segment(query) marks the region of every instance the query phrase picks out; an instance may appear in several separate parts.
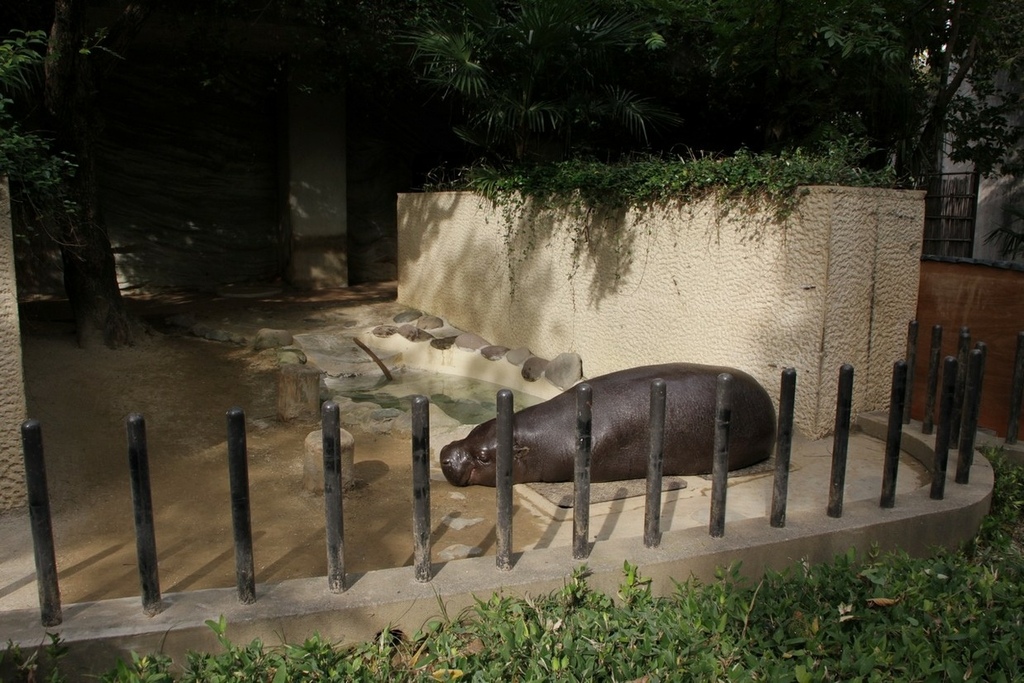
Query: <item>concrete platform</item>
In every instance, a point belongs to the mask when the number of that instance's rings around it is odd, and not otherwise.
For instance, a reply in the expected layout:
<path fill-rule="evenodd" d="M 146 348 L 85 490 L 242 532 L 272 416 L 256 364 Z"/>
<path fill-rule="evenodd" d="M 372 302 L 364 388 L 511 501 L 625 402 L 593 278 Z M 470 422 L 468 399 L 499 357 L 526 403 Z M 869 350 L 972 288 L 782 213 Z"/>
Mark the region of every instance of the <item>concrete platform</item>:
<path fill-rule="evenodd" d="M 63 625 L 49 629 L 40 626 L 27 521 L 19 518 L 0 521 L 0 539 L 6 554 L 0 565 L 0 633 L 25 647 L 44 643 L 47 632 L 58 633 L 71 648 L 69 660 L 78 671 L 102 671 L 130 651 L 162 651 L 178 659 L 189 648 L 216 649 L 219 645 L 204 621 L 225 615 L 232 640 L 242 643 L 257 636 L 270 643 L 304 638 L 316 630 L 329 640 L 349 643 L 369 638 L 389 625 L 412 633 L 440 614 L 439 600 L 452 616 L 473 603 L 474 596 L 540 594 L 560 587 L 576 566 L 587 564 L 593 586 L 613 592 L 620 581 L 623 560 L 638 564 L 657 594 L 671 593 L 676 583 L 692 576 L 711 581 L 716 568 L 741 561 L 743 573 L 755 577 L 767 568 L 782 569 L 800 561 L 824 562 L 847 550 L 898 549 L 922 556 L 939 546 L 952 547 L 973 536 L 988 509 L 993 481 L 991 465 L 980 454 L 976 455 L 968 486 L 953 483 L 957 454 L 951 452 L 945 499 L 937 501 L 929 498 L 932 437 L 920 436 L 918 424 L 905 429 L 895 508 L 879 508 L 883 443 L 871 435 L 885 430 L 885 415 L 860 416 L 860 430 L 851 437 L 843 517 L 836 519 L 825 516 L 832 440 L 795 443 L 786 527 L 777 530 L 768 524 L 772 478 L 769 473 L 735 477 L 729 484 L 725 537 L 714 539 L 707 534 L 710 481 L 691 477 L 685 490 L 666 493 L 663 502 L 663 540 L 658 548 L 645 548 L 642 542 L 643 498 L 622 499 L 594 505 L 591 510 L 590 555 L 584 562 L 571 558 L 572 514 L 519 486 L 516 500 L 548 520 L 548 533 L 531 548 L 516 554 L 512 571 L 497 571 L 493 557 L 477 557 L 434 564 L 432 582 L 417 583 L 410 566 L 349 576 L 345 593 L 331 594 L 323 577 L 258 586 L 256 605 L 241 605 L 230 588 L 165 595 L 161 614 L 147 618 L 137 598 L 65 605 Z"/>

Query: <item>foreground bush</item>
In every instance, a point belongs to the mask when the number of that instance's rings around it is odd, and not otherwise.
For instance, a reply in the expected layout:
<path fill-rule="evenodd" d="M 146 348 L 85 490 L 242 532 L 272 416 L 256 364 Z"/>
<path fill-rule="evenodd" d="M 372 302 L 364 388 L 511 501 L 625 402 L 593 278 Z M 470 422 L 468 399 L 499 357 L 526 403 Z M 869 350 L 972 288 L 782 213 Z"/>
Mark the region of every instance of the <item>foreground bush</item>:
<path fill-rule="evenodd" d="M 224 623 L 214 623 L 225 649 L 221 654 L 190 654 L 180 681 L 456 680 L 512 681 L 557 680 L 799 680 L 1008 680 L 1024 663 L 1017 641 L 1024 613 L 1024 586 L 1020 562 L 1004 560 L 973 562 L 964 555 L 945 555 L 923 561 L 896 554 L 858 564 L 850 554 L 829 565 L 795 568 L 785 573 L 769 573 L 755 585 L 742 581 L 734 567 L 710 584 L 682 583 L 671 597 L 654 598 L 633 567 L 627 564 L 617 599 L 587 587 L 583 571 L 578 571 L 561 591 L 533 599 L 494 597 L 456 619 L 437 621 L 407 641 L 391 631 L 353 649 L 336 648 L 316 637 L 302 644 L 269 649 L 258 641 L 237 647 L 224 636 Z M 121 664 L 104 681 L 173 681 L 166 658 L 148 657 Z"/>

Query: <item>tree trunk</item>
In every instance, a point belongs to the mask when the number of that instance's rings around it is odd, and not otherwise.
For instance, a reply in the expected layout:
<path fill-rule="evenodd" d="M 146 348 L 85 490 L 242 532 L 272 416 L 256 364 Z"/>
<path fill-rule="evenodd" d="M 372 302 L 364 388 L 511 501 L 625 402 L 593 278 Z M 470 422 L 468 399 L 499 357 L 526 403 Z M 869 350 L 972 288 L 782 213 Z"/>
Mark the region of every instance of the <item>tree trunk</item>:
<path fill-rule="evenodd" d="M 320 395 L 319 388 L 321 373 L 317 368 L 300 365 L 284 365 L 280 371 L 278 381 L 277 406 L 277 416 L 280 421 L 287 421 L 298 418 L 315 418 L 319 415 L 320 405 L 319 399 Z"/>
<path fill-rule="evenodd" d="M 912 173 L 922 188 L 927 187 L 927 177 L 941 171 L 946 152 L 945 145 L 946 123 L 951 103 L 977 60 L 978 54 L 978 35 L 963 35 L 964 1 L 947 3 L 948 15 L 942 14 L 946 37 L 944 51 L 930 54 L 931 70 L 936 76 L 936 91 L 927 116 L 912 161 Z"/>
<path fill-rule="evenodd" d="M 98 202 L 95 154 L 95 141 L 99 131 L 96 98 L 99 77 L 104 73 L 104 60 L 116 59 L 104 51 L 81 52 L 85 37 L 86 0 L 56 0 L 53 26 L 51 30 L 46 71 L 45 94 L 46 107 L 59 145 L 73 156 L 78 168 L 68 190 L 78 209 L 71 213 L 61 211 L 59 206 L 53 213 L 60 222 L 53 234 L 58 235 L 64 269 L 64 284 L 74 314 L 79 344 L 85 347 L 100 342 L 115 348 L 133 343 L 131 328 L 119 287 L 111 244 L 102 224 Z M 123 49 L 137 32 L 151 8 L 147 3 L 130 3 L 108 32 L 104 47 L 112 51 Z"/>

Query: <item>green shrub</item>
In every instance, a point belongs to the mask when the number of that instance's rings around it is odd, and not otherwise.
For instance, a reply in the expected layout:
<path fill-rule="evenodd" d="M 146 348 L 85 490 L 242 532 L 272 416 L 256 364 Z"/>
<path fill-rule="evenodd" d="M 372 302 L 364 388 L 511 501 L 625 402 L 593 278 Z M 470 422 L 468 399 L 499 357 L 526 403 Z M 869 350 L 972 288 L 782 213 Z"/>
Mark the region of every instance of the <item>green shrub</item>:
<path fill-rule="evenodd" d="M 517 166 L 506 169 L 484 166 L 468 170 L 460 186 L 479 192 L 502 206 L 516 205 L 528 197 L 543 208 L 558 209 L 571 205 L 600 210 L 656 206 L 674 202 L 691 203 L 710 196 L 748 206 L 761 203 L 773 209 L 778 220 L 784 220 L 799 199 L 796 189 L 803 185 L 832 185 L 892 187 L 897 183 L 892 170 L 866 171 L 857 164 L 869 151 L 864 144 L 843 138 L 816 152 L 798 149 L 780 154 L 757 154 L 744 150 L 727 157 L 676 158 L 641 157 L 614 164 L 578 159 L 555 163 Z"/>
<path fill-rule="evenodd" d="M 17 683 L 33 683 L 45 681 L 49 683 L 63 683 L 66 679 L 60 669 L 59 662 L 67 653 L 67 648 L 56 634 L 47 634 L 50 643 L 29 651 L 23 650 L 21 646 L 9 640 L 0 652 L 0 682 Z"/>
<path fill-rule="evenodd" d="M 997 449 L 989 449 L 983 453 L 994 468 L 994 482 L 991 507 L 989 512 L 983 520 L 977 536 L 970 548 L 990 548 L 1003 552 L 1009 550 L 1012 544 L 1020 541 L 1021 523 L 1024 519 L 1024 469 L 1008 461 L 1003 452 Z"/>
<path fill-rule="evenodd" d="M 406 642 L 385 630 L 374 641 L 351 648 L 336 648 L 316 636 L 301 644 L 268 649 L 258 640 L 240 648 L 226 639 L 224 622 L 210 622 L 223 644 L 222 654 L 192 653 L 179 681 L 466 680 L 492 681 L 687 680 L 746 680 L 803 681 L 829 679 L 886 681 L 919 680 L 1008 680 L 1024 663 L 1015 640 L 1024 616 L 1024 577 L 1015 569 L 968 561 L 964 555 L 949 553 L 922 560 L 898 554 L 861 560 L 850 553 L 827 565 L 799 566 L 783 573 L 769 572 L 754 586 L 740 576 L 738 566 L 722 572 L 713 583 L 680 583 L 672 596 L 657 598 L 628 562 L 617 599 L 587 586 L 584 569 L 576 572 L 562 590 L 534 598 L 491 597 L 454 620 L 438 619 Z M 103 678 L 107 681 L 171 681 L 168 659 L 158 657 L 134 658 Z"/>
<path fill-rule="evenodd" d="M 52 141 L 33 131 L 25 130 L 23 124 L 15 115 L 15 97 L 28 98 L 33 88 L 33 79 L 42 69 L 47 35 L 41 31 L 24 32 L 12 29 L 5 37 L 0 38 L 0 176 L 7 176 L 30 197 L 59 194 L 61 181 L 73 175 L 75 166 L 67 155 L 54 154 L 51 150 Z"/>

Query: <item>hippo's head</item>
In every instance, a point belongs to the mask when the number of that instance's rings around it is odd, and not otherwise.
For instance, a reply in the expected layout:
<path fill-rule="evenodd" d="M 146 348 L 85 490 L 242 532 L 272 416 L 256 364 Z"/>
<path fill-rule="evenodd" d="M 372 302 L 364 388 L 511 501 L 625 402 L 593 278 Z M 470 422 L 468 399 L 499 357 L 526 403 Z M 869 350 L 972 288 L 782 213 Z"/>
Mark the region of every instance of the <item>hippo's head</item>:
<path fill-rule="evenodd" d="M 495 486 L 496 476 L 496 454 L 497 448 L 493 420 L 476 427 L 466 438 L 455 441 L 442 448 L 440 455 L 440 463 L 442 471 L 449 482 L 456 486 L 478 485 Z"/>

